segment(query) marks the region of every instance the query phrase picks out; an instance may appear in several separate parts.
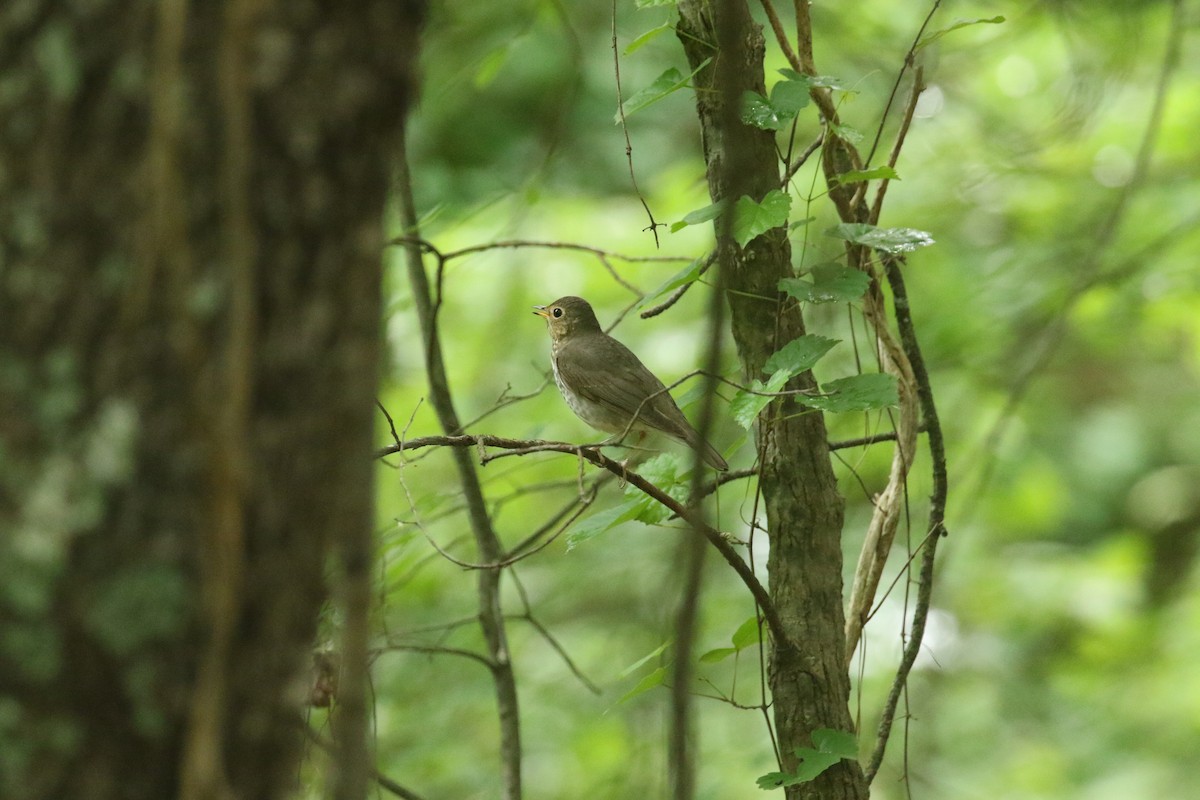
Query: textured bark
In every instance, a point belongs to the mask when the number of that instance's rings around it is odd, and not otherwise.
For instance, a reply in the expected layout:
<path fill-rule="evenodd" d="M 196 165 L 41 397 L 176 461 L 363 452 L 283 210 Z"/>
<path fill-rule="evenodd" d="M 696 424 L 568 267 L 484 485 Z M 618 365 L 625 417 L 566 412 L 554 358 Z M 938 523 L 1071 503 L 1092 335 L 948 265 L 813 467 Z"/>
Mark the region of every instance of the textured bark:
<path fill-rule="evenodd" d="M 305 670 L 320 606 L 330 594 L 324 573 L 335 543 L 361 540 L 372 524 L 372 418 L 379 346 L 381 217 L 387 188 L 387 152 L 406 101 L 415 30 L 414 2 L 108 0 L 80 3 L 37 1 L 0 4 L 0 751 L 0 795 L 27 798 L 272 798 L 294 784 Z"/>
<path fill-rule="evenodd" d="M 762 457 L 760 482 L 768 524 L 770 593 L 775 606 L 791 636 L 791 642 L 772 640 L 769 678 L 780 747 L 786 770 L 796 767 L 795 746 L 811 746 L 810 732 L 823 727 L 852 732 L 854 724 L 848 709 L 849 677 L 845 666 L 841 539 L 843 504 L 831 466 L 823 417 L 817 412 L 799 414 L 795 405 L 776 401 L 761 418 L 756 437 Z M 714 60 L 696 75 L 696 95 L 711 197 L 715 200 L 748 194 L 757 200 L 780 185 L 780 172 L 772 134 L 742 125 L 724 102 L 726 95 L 739 99 L 744 91 L 764 93 L 764 37 L 742 1 L 680 0 L 679 36 L 693 70 L 709 57 Z M 741 249 L 724 242 L 733 334 L 747 379 L 758 378 L 769 355 L 806 331 L 799 307 L 785 303 L 777 288 L 779 279 L 792 276 L 790 246 L 784 229 L 772 230 Z M 809 783 L 788 788 L 788 798 L 864 798 L 869 794 L 858 763 L 844 761 Z M 814 385 L 810 374 L 796 378 L 787 388 L 808 388 Z"/>

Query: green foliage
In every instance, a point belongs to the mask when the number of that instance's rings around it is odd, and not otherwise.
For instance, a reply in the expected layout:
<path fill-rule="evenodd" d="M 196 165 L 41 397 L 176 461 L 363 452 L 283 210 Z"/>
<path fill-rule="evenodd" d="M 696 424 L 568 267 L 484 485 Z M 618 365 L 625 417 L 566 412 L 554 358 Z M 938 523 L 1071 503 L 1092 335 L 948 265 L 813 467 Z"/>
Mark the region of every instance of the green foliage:
<path fill-rule="evenodd" d="M 809 303 L 850 302 L 860 299 L 870 284 L 870 277 L 863 271 L 833 263 L 817 265 L 811 271 L 809 279 L 799 278 L 786 278 L 779 281 L 778 288 L 799 301 Z"/>
<path fill-rule="evenodd" d="M 829 229 L 827 235 L 873 248 L 892 254 L 906 253 L 935 243 L 931 235 L 925 232 L 908 228 L 890 228 L 884 229 L 864 223 L 841 223 Z"/>
<path fill-rule="evenodd" d="M 822 385 L 823 394 L 819 396 L 797 395 L 797 402 L 812 408 L 834 413 L 872 410 L 893 406 L 898 403 L 896 380 L 893 376 L 882 373 L 865 373 L 831 381 Z"/>
<path fill-rule="evenodd" d="M 797 747 L 793 750 L 800 762 L 796 770 L 790 773 L 772 772 L 758 778 L 757 783 L 760 789 L 770 790 L 812 781 L 824 771 L 843 759 L 857 757 L 857 741 L 852 733 L 823 728 L 814 730 L 811 735 L 814 748 Z"/>
<path fill-rule="evenodd" d="M 839 340 L 829 338 L 814 334 L 807 334 L 793 340 L 771 356 L 764 365 L 764 372 L 772 374 L 785 370 L 790 377 L 811 369 Z"/>
<path fill-rule="evenodd" d="M 774 228 L 782 227 L 786 224 L 791 205 L 791 196 L 779 190 L 772 190 L 765 195 L 761 202 L 756 202 L 747 196 L 740 197 L 735 205 L 732 231 L 733 237 L 740 247 L 744 247 L 754 238 Z"/>
<path fill-rule="evenodd" d="M 844 185 L 878 179 L 895 180 L 900 180 L 899 176 L 894 168 L 887 165 L 883 165 L 872 169 L 860 170 L 853 170 L 842 173 L 837 176 L 837 183 Z"/>
<path fill-rule="evenodd" d="M 622 109 L 614 114 L 614 122 L 620 124 L 622 117 L 622 110 L 626 120 L 636 112 L 647 107 L 686 86 L 693 76 L 707 65 L 706 61 L 686 76 L 682 75 L 678 69 L 672 67 L 666 70 L 661 74 L 649 85 L 637 91 L 623 103 Z"/>
<path fill-rule="evenodd" d="M 572 549 L 594 537 L 622 523 L 635 520 L 651 525 L 660 523 L 670 518 L 672 511 L 630 484 L 625 490 L 626 499 L 616 506 L 596 513 L 574 526 L 567 534 L 568 549 Z M 679 460 L 675 455 L 661 454 L 648 460 L 636 468 L 642 476 L 680 502 L 686 499 L 687 487 L 686 474 L 682 473 Z"/>
<path fill-rule="evenodd" d="M 699 661 L 706 664 L 717 663 L 749 647 L 756 646 L 761 640 L 760 620 L 756 617 L 751 617 L 741 624 L 731 637 L 732 647 L 716 648 L 705 652 L 699 657 Z"/>

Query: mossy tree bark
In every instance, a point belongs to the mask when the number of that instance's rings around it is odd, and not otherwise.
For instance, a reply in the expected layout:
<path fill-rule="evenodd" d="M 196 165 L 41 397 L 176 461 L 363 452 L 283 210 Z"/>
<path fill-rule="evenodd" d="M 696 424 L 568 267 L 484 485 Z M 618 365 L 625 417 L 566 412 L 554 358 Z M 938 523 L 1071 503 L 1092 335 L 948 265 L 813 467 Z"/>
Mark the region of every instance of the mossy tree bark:
<path fill-rule="evenodd" d="M 305 671 L 320 608 L 330 595 L 326 573 L 335 552 L 350 576 L 365 576 L 372 517 L 372 431 L 380 336 L 380 258 L 389 148 L 406 106 L 419 3 L 376 0 L 347 4 L 324 2 L 140 0 L 75 4 L 37 1 L 0 6 L 0 532 L 0 795 L 28 798 L 277 798 L 294 784 Z M 335 796 L 360 796 L 366 770 L 354 768 Z"/>
<path fill-rule="evenodd" d="M 768 564 L 771 598 L 790 635 L 791 642 L 771 641 L 769 676 L 775 721 L 785 769 L 796 768 L 795 746 L 811 747 L 810 732 L 823 727 L 846 731 L 854 730 L 848 704 L 850 686 L 845 661 L 841 537 L 844 505 L 832 471 L 823 417 L 817 412 L 801 413 L 796 405 L 777 401 L 760 419 L 756 438 L 761 458 L 760 484 L 767 518 L 770 549 Z M 694 78 L 710 192 L 713 200 L 749 195 L 756 200 L 780 186 L 781 176 L 772 134 L 743 125 L 726 101 L 752 90 L 764 95 L 764 38 L 742 0 L 680 0 L 678 34 L 693 70 L 712 59 Z M 774 352 L 806 331 L 800 308 L 778 292 L 779 279 L 792 276 L 790 246 L 784 229 L 774 229 L 752 241 L 743 249 L 728 241 L 722 243 L 733 334 L 747 379 L 761 377 L 763 364 Z M 823 773 L 816 781 L 787 788 L 788 798 L 866 798 L 869 793 L 858 763 L 845 761 Z M 797 377 L 787 389 L 813 388 L 811 374 Z"/>

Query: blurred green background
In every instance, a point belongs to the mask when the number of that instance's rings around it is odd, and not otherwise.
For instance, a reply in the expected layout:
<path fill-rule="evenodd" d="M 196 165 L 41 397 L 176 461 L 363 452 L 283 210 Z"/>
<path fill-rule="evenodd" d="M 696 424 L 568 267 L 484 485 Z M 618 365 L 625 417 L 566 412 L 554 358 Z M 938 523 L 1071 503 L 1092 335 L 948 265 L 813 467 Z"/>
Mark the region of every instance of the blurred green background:
<path fill-rule="evenodd" d="M 929 30 L 963 19 L 1006 17 L 949 33 L 920 52 L 927 84 L 880 223 L 929 231 L 938 243 L 911 256 L 905 275 L 948 442 L 951 494 L 929 633 L 873 797 L 922 799 L 1194 797 L 1200 730 L 1200 615 L 1195 562 L 1200 521 L 1200 181 L 1200 55 L 1196 4 L 1107 2 L 944 2 Z M 435 5 L 425 36 L 424 85 L 409 144 L 425 237 L 443 251 L 512 239 L 578 243 L 633 256 L 680 256 L 680 263 L 610 261 L 624 280 L 648 293 L 709 247 L 709 225 L 662 233 L 658 249 L 631 184 L 616 109 L 609 3 L 518 2 Z M 514 568 L 530 610 L 601 692 L 591 692 L 528 620 L 518 587 L 508 579 L 505 596 L 521 697 L 528 798 L 665 797 L 666 689 L 621 698 L 671 655 L 669 649 L 628 671 L 668 640 L 680 586 L 674 570 L 681 530 L 632 522 L 568 550 L 563 538 Z M 547 382 L 550 340 L 530 308 L 569 293 L 588 297 L 606 324 L 637 300 L 595 257 L 563 249 L 492 249 L 448 262 L 441 330 L 459 414 L 471 420 L 505 396 L 542 391 L 471 426 L 472 432 L 595 442 Z M 490 677 L 472 660 L 385 649 L 375 661 L 376 739 L 379 770 L 433 798 L 497 798 L 497 729 Z M 379 465 L 380 642 L 478 648 L 473 575 L 437 556 L 416 525 L 464 561 L 476 561 L 446 452 Z M 838 94 L 844 121 L 872 139 L 896 74 L 930 4 L 869 1 L 813 4 L 817 69 L 854 91 Z M 657 221 L 670 223 L 709 203 L 692 94 L 684 89 L 628 118 L 638 183 Z M 700 699 L 700 797 L 757 798 L 754 778 L 775 768 L 762 716 L 713 699 Z M 496 461 L 481 470 L 501 535 L 511 546 L 575 494 L 578 466 L 571 457 L 544 454 Z M 382 401 L 409 437 L 440 433 L 427 405 L 419 335 L 398 252 L 389 253 L 388 364 Z M 697 286 L 672 311 L 647 321 L 628 314 L 614 332 L 668 383 L 698 367 L 708 286 Z M 868 751 L 898 656 L 907 596 L 902 578 L 868 627 L 852 701 Z M 625 97 L 686 62 L 671 29 L 626 56 L 635 37 L 675 19 L 672 5 L 644 8 L 619 0 L 616 22 Z M 845 555 L 850 570 L 891 455 L 886 447 L 844 451 L 836 466 L 847 507 Z M 816 217 L 793 237 L 796 269 L 840 257 L 842 243 L 822 234 L 835 221 L 812 169 L 804 168 L 792 183 L 793 220 Z M 754 610 L 739 581 L 710 558 L 699 649 L 722 647 Z M 843 340 L 817 368 L 822 382 L 855 372 L 855 353 L 870 353 L 860 318 L 844 306 L 817 306 L 808 315 L 810 331 Z M 701 669 L 697 692 L 755 704 L 762 688 L 754 648 Z M 924 534 L 930 467 L 922 454 L 909 487 L 911 527 L 901 532 L 885 586 Z M 723 528 L 744 535 L 754 493 L 744 480 L 722 489 L 715 511 Z M 723 404 L 714 438 L 736 468 L 751 466 L 754 450 Z M 832 439 L 888 428 L 878 414 L 829 416 Z M 820 131 L 812 108 L 801 112 L 795 146 L 804 148 Z M 892 113 L 873 164 L 883 162 L 897 124 Z M 768 42 L 768 87 L 785 64 Z M 610 483 L 589 514 L 622 499 Z M 1162 82 L 1172 34 L 1183 44 Z M 737 373 L 732 342 L 726 342 L 728 372 Z M 1152 113 L 1161 81 L 1162 115 Z"/>

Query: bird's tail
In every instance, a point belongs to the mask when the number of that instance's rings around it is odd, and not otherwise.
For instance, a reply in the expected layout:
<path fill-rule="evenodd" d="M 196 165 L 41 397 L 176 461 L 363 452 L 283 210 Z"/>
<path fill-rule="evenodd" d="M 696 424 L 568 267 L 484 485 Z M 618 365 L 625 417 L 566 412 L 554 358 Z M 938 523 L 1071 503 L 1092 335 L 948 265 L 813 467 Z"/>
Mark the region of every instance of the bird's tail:
<path fill-rule="evenodd" d="M 705 462 L 718 471 L 728 471 L 728 464 L 718 451 L 695 430 L 688 426 L 684 439 L 689 446 L 698 451 Z"/>

